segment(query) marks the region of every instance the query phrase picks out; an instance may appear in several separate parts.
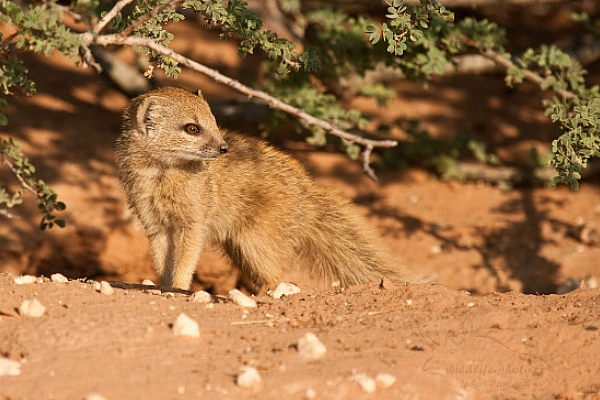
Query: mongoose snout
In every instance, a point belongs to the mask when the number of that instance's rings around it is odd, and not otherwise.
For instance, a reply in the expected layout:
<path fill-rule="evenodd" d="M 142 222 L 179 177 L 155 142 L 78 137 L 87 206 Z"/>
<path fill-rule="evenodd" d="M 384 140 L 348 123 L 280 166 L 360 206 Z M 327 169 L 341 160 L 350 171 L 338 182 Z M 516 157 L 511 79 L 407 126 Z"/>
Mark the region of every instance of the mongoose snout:
<path fill-rule="evenodd" d="M 400 268 L 386 261 L 380 246 L 363 221 L 348 202 L 315 182 L 297 161 L 260 140 L 219 129 L 207 103 L 201 95 L 195 95 L 182 89 L 169 87 L 152 91 L 133 100 L 123 113 L 122 133 L 116 144 L 116 163 L 130 208 L 144 229 L 149 241 L 149 251 L 164 288 L 189 289 L 202 250 L 208 241 L 219 245 L 240 273 L 240 283 L 258 293 L 277 283 L 298 269 L 313 279 L 327 283 L 337 282 L 342 286 L 377 281 L 385 277 L 401 282 L 406 276 Z"/>

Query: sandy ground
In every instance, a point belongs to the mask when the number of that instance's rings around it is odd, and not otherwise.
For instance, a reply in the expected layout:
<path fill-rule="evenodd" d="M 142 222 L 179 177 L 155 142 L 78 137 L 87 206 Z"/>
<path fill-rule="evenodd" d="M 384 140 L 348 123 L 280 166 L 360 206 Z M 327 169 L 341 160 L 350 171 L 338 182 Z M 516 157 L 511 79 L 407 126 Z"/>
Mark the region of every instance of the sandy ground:
<path fill-rule="evenodd" d="M 305 288 L 302 293 L 278 300 L 259 296 L 257 309 L 245 309 L 233 304 L 218 303 L 209 307 L 187 301 L 185 296 L 172 298 L 119 288 L 111 295 L 99 294 L 89 284 L 80 282 L 15 285 L 6 274 L 0 277 L 0 313 L 0 352 L 20 363 L 20 376 L 1 377 L 0 395 L 4 399 L 82 399 L 95 393 L 110 399 L 176 399 L 199 398 L 222 399 L 284 398 L 367 399 L 499 398 L 503 399 L 598 398 L 600 389 L 599 342 L 600 290 L 581 290 L 565 295 L 536 296 L 513 293 L 474 296 L 439 285 L 413 285 L 382 288 L 377 284 L 354 287 L 340 293 L 315 292 Z M 324 355 L 315 360 L 306 360 L 298 353 L 298 339 L 310 331 L 327 347 Z M 181 312 L 196 320 L 200 327 L 200 338 L 174 336 L 171 326 Z M 46 313 L 40 318 L 23 317 L 14 311 L 23 300 L 36 298 L 46 307 Z M 262 381 L 247 389 L 235 384 L 242 366 L 255 367 Z M 360 373 L 372 379 L 383 373 L 396 378 L 390 387 L 360 385 L 356 380 Z"/>
<path fill-rule="evenodd" d="M 67 229 L 40 233 L 36 227 L 39 218 L 33 200 L 18 210 L 19 217 L 0 224 L 0 375 L 4 359 L 12 360 L 15 375 L 0 377 L 0 399 L 92 399 L 95 393 L 107 399 L 240 399 L 244 398 L 337 399 L 371 398 L 392 399 L 582 399 L 600 398 L 599 289 L 590 288 L 599 274 L 600 247 L 580 234 L 582 226 L 593 231 L 600 222 L 600 188 L 595 180 L 584 181 L 578 193 L 565 188 L 518 187 L 508 191 L 483 183 L 443 182 L 424 169 L 379 170 L 380 182 L 372 182 L 345 155 L 310 148 L 291 135 L 274 135 L 274 142 L 300 159 L 319 182 L 347 196 L 380 234 L 397 263 L 437 283 L 380 287 L 379 282 L 338 291 L 300 284 L 302 293 L 280 299 L 258 296 L 258 308 L 247 309 L 221 301 L 210 306 L 189 302 L 187 296 L 165 296 L 138 289 L 142 279 L 157 280 L 148 259 L 146 240 L 124 212 L 123 195 L 115 176 L 113 149 L 127 97 L 89 71 L 76 68 L 59 55 L 48 59 L 28 57 L 32 77 L 39 85 L 37 97 L 15 99 L 6 110 L 10 124 L 0 134 L 17 138 L 44 178 L 67 204 Z M 399 81 L 400 98 L 382 110 L 362 99 L 355 104 L 368 114 L 373 125 L 392 124 L 399 118 L 418 118 L 435 137 L 473 131 L 510 164 L 525 163 L 532 147 L 546 149 L 555 129 L 546 122 L 536 89 L 526 86 L 508 92 L 498 76 L 470 76 L 435 80 L 428 88 Z M 207 251 L 199 267 L 194 290 L 205 289 L 223 295 L 234 286 L 236 272 L 216 253 Z M 177 48 L 231 74 L 248 71 L 248 65 L 239 65 L 231 51 L 207 52 L 216 42 L 191 34 Z M 199 87 L 213 103 L 237 97 L 233 92 L 186 72 L 177 83 L 192 90 Z M 328 349 L 320 359 L 306 360 L 300 356 L 298 340 L 311 331 Z M 171 324 L 183 312 L 199 324 L 200 338 L 175 337 Z M 25 274 L 48 277 L 60 272 L 72 281 L 60 284 L 42 278 L 39 283 L 16 285 L 13 278 Z M 263 381 L 246 389 L 235 383 L 243 366 L 255 367 Z M 36 299 L 47 308 L 41 317 L 28 317 L 18 310 L 24 300 Z M 119 283 L 111 295 L 98 293 L 85 278 Z M 389 388 L 369 381 L 381 373 L 396 378 Z M 555 294 L 575 287 L 586 278 L 589 286 L 567 294 Z M 600 75 L 592 73 L 589 80 L 598 83 Z M 220 124 L 235 127 L 235 121 L 224 121 Z M 0 179 L 12 182 L 3 170 Z M 255 128 L 237 127 L 248 133 Z"/>

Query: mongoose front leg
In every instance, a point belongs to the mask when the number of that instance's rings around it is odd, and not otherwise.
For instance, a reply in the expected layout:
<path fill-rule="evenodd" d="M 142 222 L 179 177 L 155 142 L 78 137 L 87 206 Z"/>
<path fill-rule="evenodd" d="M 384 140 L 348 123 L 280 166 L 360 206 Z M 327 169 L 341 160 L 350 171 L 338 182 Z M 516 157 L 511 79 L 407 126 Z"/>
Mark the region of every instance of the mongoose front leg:
<path fill-rule="evenodd" d="M 156 272 L 160 278 L 160 286 L 165 289 L 180 289 L 187 290 L 190 288 L 194 272 L 199 260 L 204 241 L 204 236 L 201 229 L 175 228 L 164 229 L 149 235 L 149 247 L 150 253 Z"/>
<path fill-rule="evenodd" d="M 194 273 L 196 269 L 205 240 L 205 234 L 202 226 L 184 227 L 176 235 L 176 241 L 173 267 L 170 276 L 164 277 L 165 281 L 169 281 L 172 288 L 187 290 L 190 288 Z"/>
<path fill-rule="evenodd" d="M 172 237 L 166 229 L 163 229 L 148 235 L 149 243 L 149 252 L 152 259 L 155 270 L 160 279 L 160 285 L 165 288 L 169 288 L 173 287 L 173 280 L 172 280 L 174 265 L 174 260 L 173 256 L 174 252 L 174 245 Z"/>

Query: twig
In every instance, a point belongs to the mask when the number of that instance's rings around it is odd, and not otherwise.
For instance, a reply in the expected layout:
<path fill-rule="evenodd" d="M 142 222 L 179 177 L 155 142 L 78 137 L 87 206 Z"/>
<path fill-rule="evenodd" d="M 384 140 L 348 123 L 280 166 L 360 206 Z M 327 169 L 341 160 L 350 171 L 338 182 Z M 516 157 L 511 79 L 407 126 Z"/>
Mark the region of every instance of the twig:
<path fill-rule="evenodd" d="M 489 49 L 480 53 L 484 56 L 492 60 L 508 70 L 514 68 L 518 68 L 511 60 L 505 57 L 493 50 Z M 542 85 L 544 78 L 532 71 L 525 69 L 522 72 L 524 77 L 528 80 L 538 85 Z M 572 92 L 564 89 L 560 89 L 555 92 L 560 95 L 566 99 L 571 99 L 577 96 Z"/>
<path fill-rule="evenodd" d="M 125 37 L 130 35 L 134 30 L 138 29 L 140 25 L 148 21 L 153 18 L 161 12 L 169 8 L 173 8 L 183 3 L 183 0 L 173 0 L 161 6 L 157 7 L 153 9 L 147 14 L 141 17 L 135 21 L 125 29 L 119 33 L 120 36 Z"/>
<path fill-rule="evenodd" d="M 118 14 L 120 12 L 128 5 L 135 0 L 119 0 L 111 10 L 92 28 L 91 33 L 97 34 L 101 32 Z"/>
<path fill-rule="evenodd" d="M 18 218 L 17 216 L 9 212 L 8 210 L 4 209 L 0 209 L 0 215 L 2 215 L 9 219 Z"/>
<path fill-rule="evenodd" d="M 0 157 L 2 160 L 8 167 L 17 178 L 19 181 L 22 187 L 28 190 L 34 194 L 38 197 L 41 197 L 37 190 L 32 187 L 22 176 L 21 174 L 12 164 L 7 158 L 4 154 L 0 154 Z"/>
<path fill-rule="evenodd" d="M 302 110 L 281 101 L 265 92 L 253 89 L 204 65 L 192 60 L 149 38 L 131 37 L 123 37 L 119 34 L 102 35 L 95 37 L 89 33 L 85 33 L 80 36 L 84 44 L 94 43 L 102 46 L 117 45 L 123 45 L 135 47 L 145 47 L 155 52 L 172 59 L 180 64 L 205 75 L 217 82 L 228 86 L 250 97 L 259 99 L 274 108 L 295 116 L 305 121 L 310 125 L 318 127 L 333 135 L 365 147 L 363 154 L 363 170 L 371 177 L 376 176 L 368 163 L 371 152 L 375 147 L 388 148 L 397 146 L 397 140 L 372 140 L 341 130 L 330 123 L 315 117 Z"/>
<path fill-rule="evenodd" d="M 286 32 L 296 43 L 300 43 L 304 34 L 304 29 L 296 25 L 291 25 L 288 18 L 284 15 L 279 7 L 277 0 L 266 0 L 264 5 L 267 13 L 270 14 L 269 22 L 274 31 L 278 32 Z"/>
<path fill-rule="evenodd" d="M 102 71 L 102 66 L 95 60 L 93 55 L 89 47 L 87 46 L 81 46 L 80 50 L 80 54 L 83 61 L 86 64 L 93 68 L 96 72 L 97 73 L 101 73 Z"/>
<path fill-rule="evenodd" d="M 363 170 L 372 180 L 377 181 L 378 179 L 374 172 L 370 166 L 370 156 L 374 147 L 371 145 L 366 145 L 361 155 L 362 164 Z"/>
<path fill-rule="evenodd" d="M 74 21 L 79 22 L 89 22 L 88 18 L 86 18 L 80 14 L 72 10 L 67 6 L 60 4 L 56 4 L 56 2 L 54 1 L 45 0 L 43 3 L 52 7 L 56 7 L 61 10 L 65 14 L 70 16 Z"/>

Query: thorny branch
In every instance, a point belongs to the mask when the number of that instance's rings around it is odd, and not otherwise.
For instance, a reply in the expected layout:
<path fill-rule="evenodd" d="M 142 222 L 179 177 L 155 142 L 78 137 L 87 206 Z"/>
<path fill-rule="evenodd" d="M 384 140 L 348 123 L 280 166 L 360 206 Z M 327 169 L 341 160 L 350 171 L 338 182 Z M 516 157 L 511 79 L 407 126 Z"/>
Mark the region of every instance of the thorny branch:
<path fill-rule="evenodd" d="M 0 153 L 0 157 L 2 161 L 12 172 L 17 178 L 19 181 L 22 187 L 28 190 L 34 194 L 39 197 L 39 195 L 36 189 L 31 186 L 23 177 L 20 171 L 17 170 L 7 158 L 5 154 L 4 153 Z"/>
<path fill-rule="evenodd" d="M 28 190 L 34 194 L 39 197 L 39 196 L 36 190 L 23 178 L 21 173 L 17 170 L 9 160 L 5 153 L 0 153 L 0 158 L 5 165 L 9 168 L 14 175 L 20 181 L 21 187 Z M 3 207 L 0 211 L 0 215 L 4 215 L 5 217 L 10 219 L 14 218 L 18 218 L 17 216 L 11 213 Z M 18 195 L 20 196 L 23 192 L 23 188 Z"/>
<path fill-rule="evenodd" d="M 310 125 L 319 127 L 331 134 L 343 139 L 360 145 L 364 147 L 361 157 L 363 170 L 372 179 L 376 180 L 376 176 L 370 165 L 370 157 L 375 147 L 391 148 L 397 146 L 397 141 L 391 140 L 371 140 L 339 129 L 329 122 L 317 118 L 300 109 L 283 102 L 272 96 L 262 91 L 253 89 L 236 80 L 222 74 L 217 71 L 184 56 L 163 45 L 152 39 L 129 36 L 132 31 L 151 16 L 146 16 L 144 21 L 140 20 L 135 21 L 131 26 L 124 31 L 117 34 L 98 35 L 121 10 L 134 0 L 119 0 L 111 10 L 88 32 L 81 34 L 82 43 L 87 47 L 92 44 L 104 46 L 121 45 L 136 47 L 144 47 L 172 59 L 194 71 L 204 74 L 217 82 L 228 86 L 252 98 L 256 98 L 264 102 L 271 107 L 285 112 L 303 120 Z M 158 13 L 165 8 L 176 6 L 183 2 L 180 0 L 173 0 L 154 10 Z M 290 63 L 289 59 L 283 61 Z"/>
<path fill-rule="evenodd" d="M 492 60 L 503 67 L 507 70 L 518 68 L 510 59 L 500 54 L 493 50 L 489 49 L 482 52 L 481 53 L 483 56 Z M 530 70 L 524 69 L 522 71 L 525 78 L 530 81 L 538 85 L 542 84 L 544 80 L 540 75 Z M 567 90 L 561 89 L 557 90 L 557 94 L 561 95 L 564 99 L 573 99 L 576 95 L 572 92 Z"/>
<path fill-rule="evenodd" d="M 131 35 L 130 34 L 134 31 L 139 28 L 142 24 L 150 20 L 166 9 L 178 7 L 180 5 L 185 1 L 182 0 L 173 0 L 161 6 L 154 8 L 151 12 L 146 14 L 132 23 L 132 24 L 118 34 L 121 36 L 124 37 Z M 122 0 L 125 1 L 132 1 L 130 0 Z"/>
<path fill-rule="evenodd" d="M 98 35 L 121 10 L 134 0 L 119 0 L 115 5 L 89 32 L 81 34 L 83 47 L 95 44 L 103 46 L 118 45 L 137 47 L 144 47 L 157 53 L 170 58 L 194 71 L 204 74 L 217 82 L 228 86 L 250 97 L 256 98 L 264 102 L 271 107 L 285 112 L 303 120 L 310 125 L 322 128 L 328 133 L 364 147 L 361 156 L 363 170 L 371 178 L 376 180 L 376 176 L 370 165 L 370 157 L 375 147 L 389 148 L 397 146 L 397 141 L 391 140 L 375 140 L 367 139 L 340 129 L 328 122 L 315 117 L 298 108 L 289 105 L 262 91 L 253 89 L 236 80 L 222 74 L 217 71 L 180 54 L 152 39 L 129 36 L 133 31 L 143 23 L 166 8 L 175 7 L 183 3 L 183 0 L 172 0 L 155 9 L 147 15 L 135 21 L 123 31 L 117 34 Z M 517 67 L 510 59 L 493 50 L 481 51 L 482 55 L 508 70 Z M 524 77 L 528 80 L 539 85 L 543 82 L 543 77 L 531 70 L 523 70 Z M 567 90 L 558 90 L 558 94 L 566 98 L 573 98 L 575 94 Z M 283 60 L 288 63 L 292 60 Z M 435 0 L 430 1 L 435 4 Z"/>
<path fill-rule="evenodd" d="M 253 89 L 236 80 L 222 74 L 217 71 L 184 56 L 166 47 L 151 39 L 135 37 L 122 37 L 118 35 L 100 35 L 93 40 L 89 35 L 83 34 L 84 42 L 105 46 L 114 45 L 122 45 L 140 47 L 145 47 L 162 55 L 166 56 L 195 71 L 204 74 L 217 82 L 228 86 L 252 98 L 256 98 L 264 102 L 273 108 L 280 110 L 304 120 L 309 124 L 323 129 L 327 132 L 338 137 L 360 145 L 364 147 L 362 155 L 362 167 L 369 177 L 374 178 L 375 174 L 369 164 L 370 156 L 375 147 L 391 148 L 397 146 L 397 141 L 391 140 L 372 140 L 341 130 L 330 123 L 315 117 L 298 108 L 289 105 L 262 91 Z"/>
<path fill-rule="evenodd" d="M 135 0 L 119 0 L 109 12 L 92 28 L 91 33 L 98 34 L 129 4 Z"/>

